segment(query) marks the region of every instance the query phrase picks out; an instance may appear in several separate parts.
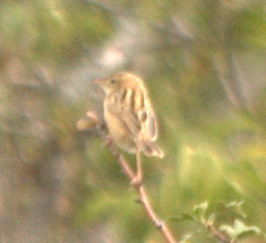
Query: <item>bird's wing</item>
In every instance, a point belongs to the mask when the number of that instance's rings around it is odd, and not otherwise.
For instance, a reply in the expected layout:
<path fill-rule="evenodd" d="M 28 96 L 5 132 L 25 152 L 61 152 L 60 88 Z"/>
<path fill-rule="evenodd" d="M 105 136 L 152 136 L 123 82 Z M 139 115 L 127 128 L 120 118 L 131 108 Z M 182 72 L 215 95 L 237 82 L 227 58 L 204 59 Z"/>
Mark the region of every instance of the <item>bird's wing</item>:
<path fill-rule="evenodd" d="M 114 94 L 112 98 L 112 101 L 108 107 L 109 111 L 115 114 L 120 117 L 122 121 L 132 134 L 133 136 L 137 137 L 141 136 L 142 139 L 153 141 L 157 138 L 157 125 L 155 116 L 148 99 L 143 91 L 139 89 L 129 88 L 125 88 Z"/>
<path fill-rule="evenodd" d="M 139 112 L 139 120 L 141 121 L 142 127 L 142 133 L 141 135 L 144 140 L 147 140 L 152 141 L 156 140 L 158 132 L 157 129 L 157 125 L 156 118 L 153 111 L 151 107 L 146 108 L 148 109 L 144 109 Z"/>

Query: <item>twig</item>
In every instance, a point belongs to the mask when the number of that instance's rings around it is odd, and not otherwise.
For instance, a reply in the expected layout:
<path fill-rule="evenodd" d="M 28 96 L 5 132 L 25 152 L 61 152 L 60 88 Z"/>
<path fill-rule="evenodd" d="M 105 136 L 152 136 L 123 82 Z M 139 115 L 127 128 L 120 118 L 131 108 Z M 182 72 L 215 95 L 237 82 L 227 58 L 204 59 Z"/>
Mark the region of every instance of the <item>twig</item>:
<path fill-rule="evenodd" d="M 148 216 L 157 229 L 159 229 L 166 241 L 166 242 L 170 243 L 174 243 L 176 242 L 174 239 L 170 230 L 158 217 L 150 204 L 149 199 L 144 188 L 142 184 L 136 183 L 138 184 L 134 185 L 135 188 L 139 196 L 139 200 L 138 200 L 143 206 Z M 110 143 L 107 145 L 111 152 L 117 159 L 118 162 L 127 178 L 131 181 L 135 179 L 135 174 L 128 164 L 128 163 L 124 158 L 118 151 L 114 145 L 112 144 L 114 143 Z M 97 127 L 97 131 L 100 136 L 104 141 L 107 137 L 102 127 L 98 126 Z"/>
<path fill-rule="evenodd" d="M 169 243 L 173 243 L 178 242 L 174 239 L 170 230 L 159 218 L 153 209 L 150 203 L 146 192 L 144 186 L 140 183 L 132 183 L 136 179 L 136 175 L 125 159 L 119 152 L 112 142 L 110 143 L 106 143 L 106 145 L 117 160 L 125 175 L 129 180 L 136 190 L 139 196 L 138 203 L 142 204 L 149 218 L 157 229 L 161 232 L 165 239 Z M 99 120 L 98 116 L 93 112 L 89 111 L 86 118 L 82 119 L 77 122 L 77 128 L 80 130 L 84 130 L 95 129 L 101 138 L 106 141 L 108 137 L 105 132 L 103 124 Z M 215 228 L 214 224 L 204 224 L 204 228 L 209 230 L 215 238 L 219 239 L 221 242 L 228 243 L 233 243 L 228 237 L 227 235 Z"/>
<path fill-rule="evenodd" d="M 211 225 L 208 225 L 209 230 L 211 231 L 213 236 L 225 243 L 231 243 L 231 242 L 225 234 L 218 230 L 212 225 L 214 224 L 209 224 Z"/>

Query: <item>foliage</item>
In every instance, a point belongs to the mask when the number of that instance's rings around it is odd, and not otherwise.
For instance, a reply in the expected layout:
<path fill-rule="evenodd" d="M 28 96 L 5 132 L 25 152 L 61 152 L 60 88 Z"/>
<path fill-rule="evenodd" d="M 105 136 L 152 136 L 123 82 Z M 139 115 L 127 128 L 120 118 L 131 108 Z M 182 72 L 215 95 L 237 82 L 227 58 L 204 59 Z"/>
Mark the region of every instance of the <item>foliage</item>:
<path fill-rule="evenodd" d="M 188 220 L 194 221 L 194 222 L 199 224 L 200 228 L 195 228 L 194 231 L 184 236 L 181 242 L 190 242 L 191 239 L 199 234 L 203 234 L 218 238 L 223 242 L 234 242 L 242 237 L 250 235 L 260 235 L 265 238 L 261 230 L 256 226 L 246 226 L 241 220 L 247 216 L 243 212 L 242 206 L 243 202 L 233 201 L 227 204 L 220 202 L 216 203 L 213 210 L 210 209 L 207 202 L 201 203 L 203 204 L 196 205 L 191 213 L 184 213 L 177 217 L 172 217 L 169 219 L 175 222 L 180 222 Z M 234 221 L 232 227 L 229 223 L 223 222 L 215 222 L 218 221 L 222 221 L 218 218 L 226 218 L 226 215 L 229 215 L 232 221 Z M 240 219 L 232 217 L 233 214 L 241 218 Z"/>
<path fill-rule="evenodd" d="M 90 109 L 102 115 L 102 93 L 90 81 L 120 70 L 129 70 L 138 74 L 145 79 L 155 109 L 159 119 L 160 132 L 158 141 L 167 156 L 162 160 L 144 158 L 144 183 L 153 206 L 160 217 L 166 220 L 173 232 L 188 242 L 219 242 L 209 227 L 211 225 L 231 239 L 241 243 L 262 243 L 266 226 L 265 193 L 266 130 L 265 101 L 265 36 L 264 1 L 196 0 L 183 1 L 75 0 L 27 0 L 1 0 L 0 7 L 0 213 L 0 238 L 7 242 L 141 242 L 162 242 L 161 235 L 152 226 L 139 205 L 134 202 L 136 196 L 122 173 L 118 164 L 95 134 L 90 131 L 78 132 L 75 127 L 76 121 Z M 133 155 L 125 155 L 134 167 Z"/>

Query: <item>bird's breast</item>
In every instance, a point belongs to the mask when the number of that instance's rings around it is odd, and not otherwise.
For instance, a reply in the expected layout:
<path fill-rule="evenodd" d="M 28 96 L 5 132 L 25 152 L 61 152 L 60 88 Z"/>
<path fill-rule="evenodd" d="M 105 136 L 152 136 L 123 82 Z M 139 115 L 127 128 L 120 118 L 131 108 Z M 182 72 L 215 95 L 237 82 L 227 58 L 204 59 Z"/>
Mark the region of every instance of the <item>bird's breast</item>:
<path fill-rule="evenodd" d="M 109 133 L 114 140 L 117 145 L 124 150 L 131 153 L 134 153 L 136 149 L 136 145 L 135 140 L 128 128 L 124 123 L 120 116 L 116 113 L 114 113 L 107 108 L 105 106 L 104 112 L 104 116 Z"/>

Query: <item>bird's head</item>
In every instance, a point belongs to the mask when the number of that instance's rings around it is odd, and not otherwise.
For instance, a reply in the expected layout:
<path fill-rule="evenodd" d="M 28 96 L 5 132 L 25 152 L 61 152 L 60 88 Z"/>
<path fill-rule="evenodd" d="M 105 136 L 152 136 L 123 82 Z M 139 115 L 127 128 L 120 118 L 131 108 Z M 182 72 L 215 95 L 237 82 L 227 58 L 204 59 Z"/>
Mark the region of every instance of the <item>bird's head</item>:
<path fill-rule="evenodd" d="M 143 84 L 141 80 L 135 75 L 128 72 L 120 72 L 118 73 L 103 79 L 95 80 L 93 82 L 101 86 L 103 90 L 104 90 L 106 94 L 119 90 L 122 88 L 127 87 L 137 87 L 143 89 Z"/>

